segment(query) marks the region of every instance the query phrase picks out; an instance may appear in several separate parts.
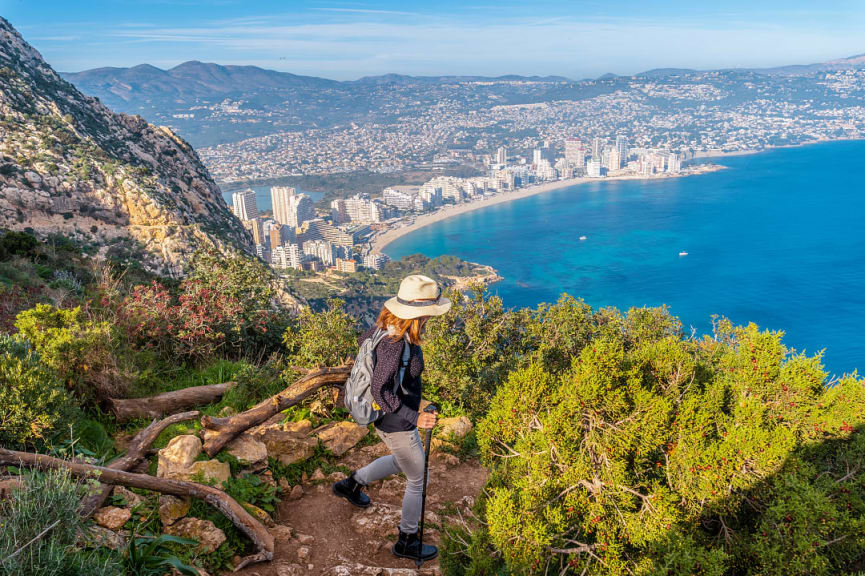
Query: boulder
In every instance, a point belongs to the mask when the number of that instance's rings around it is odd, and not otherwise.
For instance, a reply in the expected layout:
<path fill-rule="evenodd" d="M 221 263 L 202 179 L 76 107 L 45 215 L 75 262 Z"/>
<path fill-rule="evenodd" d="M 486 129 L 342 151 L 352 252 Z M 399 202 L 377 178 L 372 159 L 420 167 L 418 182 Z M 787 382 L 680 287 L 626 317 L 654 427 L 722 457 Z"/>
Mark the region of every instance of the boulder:
<path fill-rule="evenodd" d="M 301 499 L 304 493 L 302 486 L 298 484 L 291 488 L 287 499 L 290 501 L 295 501 Z"/>
<path fill-rule="evenodd" d="M 118 550 L 123 549 L 126 545 L 126 540 L 122 535 L 99 525 L 91 525 L 81 532 L 76 539 L 76 543 L 80 546 L 94 548 L 102 546 L 114 550 Z"/>
<path fill-rule="evenodd" d="M 159 516 L 161 521 L 164 526 L 168 526 L 174 523 L 188 514 L 191 504 L 190 500 L 168 495 L 161 495 L 159 503 Z"/>
<path fill-rule="evenodd" d="M 251 437 L 266 445 L 268 455 L 275 458 L 285 465 L 289 465 L 309 458 L 314 455 L 318 442 L 316 438 L 301 437 L 291 432 L 287 432 L 277 425 L 259 429 L 250 433 Z"/>
<path fill-rule="evenodd" d="M 182 472 L 178 473 L 177 478 L 183 480 L 195 481 L 200 478 L 204 483 L 211 483 L 215 486 L 221 488 L 222 484 L 231 477 L 230 468 L 230 464 L 214 460 L 208 460 L 204 461 L 196 461 L 189 467 Z"/>
<path fill-rule="evenodd" d="M 368 428 L 349 421 L 332 422 L 324 426 L 316 432 L 316 436 L 324 445 L 328 449 L 336 456 L 341 456 L 355 445 L 369 433 Z"/>
<path fill-rule="evenodd" d="M 286 422 L 282 425 L 283 431 L 291 433 L 300 436 L 307 436 L 313 429 L 311 421 L 305 419 L 297 422 Z"/>
<path fill-rule="evenodd" d="M 176 474 L 180 474 L 190 467 L 201 452 L 202 448 L 202 442 L 197 436 L 191 435 L 181 435 L 171 439 L 166 447 L 158 451 L 158 456 L 157 477 L 163 478 L 176 478 Z"/>
<path fill-rule="evenodd" d="M 112 506 L 109 506 L 98 509 L 93 516 L 98 525 L 113 531 L 120 530 L 131 517 L 131 510 L 124 508 L 120 508 Z"/>
<path fill-rule="evenodd" d="M 458 417 L 446 418 L 439 419 L 436 433 L 443 439 L 460 439 L 466 436 L 472 430 L 473 426 L 470 420 L 463 415 Z"/>
<path fill-rule="evenodd" d="M 134 508 L 142 504 L 144 500 L 141 496 L 122 486 L 116 486 L 113 490 L 113 496 L 123 498 L 126 502 L 125 506 L 129 508 Z"/>
<path fill-rule="evenodd" d="M 236 458 L 241 465 L 252 465 L 266 460 L 268 455 L 267 448 L 265 444 L 257 440 L 246 434 L 243 434 L 230 442 L 226 448 L 227 452 Z"/>
<path fill-rule="evenodd" d="M 171 525 L 164 528 L 165 533 L 184 538 L 195 540 L 199 543 L 199 550 L 205 553 L 210 553 L 217 549 L 226 539 L 224 532 L 218 528 L 210 521 L 197 518 L 187 517 L 179 520 Z"/>
<path fill-rule="evenodd" d="M 315 540 L 314 536 L 305 534 L 297 533 L 296 537 L 299 542 L 304 545 L 308 545 L 312 544 Z"/>
<path fill-rule="evenodd" d="M 317 468 L 309 479 L 311 481 L 321 481 L 326 480 L 326 477 L 323 472 L 320 468 Z"/>

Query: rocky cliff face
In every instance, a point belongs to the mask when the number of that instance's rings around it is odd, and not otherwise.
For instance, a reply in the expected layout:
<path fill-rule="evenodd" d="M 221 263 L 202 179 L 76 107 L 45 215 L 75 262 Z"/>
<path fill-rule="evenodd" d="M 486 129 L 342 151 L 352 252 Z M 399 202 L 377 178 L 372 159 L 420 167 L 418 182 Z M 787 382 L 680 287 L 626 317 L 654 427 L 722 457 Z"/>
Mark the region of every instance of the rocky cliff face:
<path fill-rule="evenodd" d="M 251 250 L 251 238 L 228 209 L 216 185 L 192 148 L 167 128 L 150 125 L 139 117 L 113 113 L 96 99 L 85 96 L 58 75 L 6 20 L 0 17 L 0 227 L 15 229 L 31 228 L 39 235 L 60 233 L 97 245 L 102 256 L 110 250 L 125 250 L 130 257 L 140 258 L 145 266 L 153 271 L 176 276 L 182 274 L 183 264 L 195 249 L 208 244 L 221 250 L 234 249 Z"/>

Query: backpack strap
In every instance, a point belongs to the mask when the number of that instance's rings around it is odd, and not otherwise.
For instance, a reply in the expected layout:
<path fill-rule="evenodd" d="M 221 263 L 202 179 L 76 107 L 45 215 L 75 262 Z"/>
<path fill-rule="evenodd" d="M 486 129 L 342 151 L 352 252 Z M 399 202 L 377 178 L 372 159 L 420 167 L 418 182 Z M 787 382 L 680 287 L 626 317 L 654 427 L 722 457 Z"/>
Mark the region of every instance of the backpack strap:
<path fill-rule="evenodd" d="M 403 385 L 404 375 L 410 360 L 410 345 L 407 338 L 404 338 L 403 347 L 403 351 L 400 364 L 399 377 L 397 384 L 394 388 L 394 393 L 396 395 L 397 387 L 401 388 L 404 394 L 407 393 Z"/>

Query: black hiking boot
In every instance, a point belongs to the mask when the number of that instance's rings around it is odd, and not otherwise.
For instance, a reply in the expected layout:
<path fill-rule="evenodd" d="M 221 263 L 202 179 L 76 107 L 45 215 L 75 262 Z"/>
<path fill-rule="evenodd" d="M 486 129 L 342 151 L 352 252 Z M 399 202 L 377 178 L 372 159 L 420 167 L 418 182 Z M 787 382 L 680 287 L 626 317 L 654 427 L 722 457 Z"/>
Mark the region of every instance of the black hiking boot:
<path fill-rule="evenodd" d="M 354 472 L 350 476 L 332 485 L 332 489 L 333 493 L 344 498 L 356 507 L 365 508 L 370 506 L 371 501 L 368 495 L 363 492 L 364 486 L 357 482 L 354 477 Z"/>
<path fill-rule="evenodd" d="M 392 551 L 395 556 L 414 560 L 418 560 L 418 552 L 420 547 L 420 543 L 417 533 L 408 534 L 400 531 L 398 540 L 394 545 Z M 420 556 L 421 561 L 427 561 L 436 558 L 438 554 L 438 548 L 432 545 L 424 544 Z"/>

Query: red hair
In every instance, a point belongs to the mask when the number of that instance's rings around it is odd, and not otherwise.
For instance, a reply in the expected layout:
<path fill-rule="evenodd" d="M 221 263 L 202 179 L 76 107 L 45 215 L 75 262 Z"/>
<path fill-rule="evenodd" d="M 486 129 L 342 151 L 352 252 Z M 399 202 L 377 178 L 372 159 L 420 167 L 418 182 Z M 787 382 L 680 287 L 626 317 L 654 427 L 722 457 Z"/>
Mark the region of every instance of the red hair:
<path fill-rule="evenodd" d="M 392 337 L 394 341 L 401 340 L 408 332 L 408 339 L 411 344 L 419 345 L 421 342 L 421 333 L 428 318 L 428 316 L 421 317 L 413 319 L 403 319 L 398 317 L 385 307 L 383 307 L 376 322 L 376 326 L 381 329 L 387 331 L 391 328 L 395 331 Z"/>

